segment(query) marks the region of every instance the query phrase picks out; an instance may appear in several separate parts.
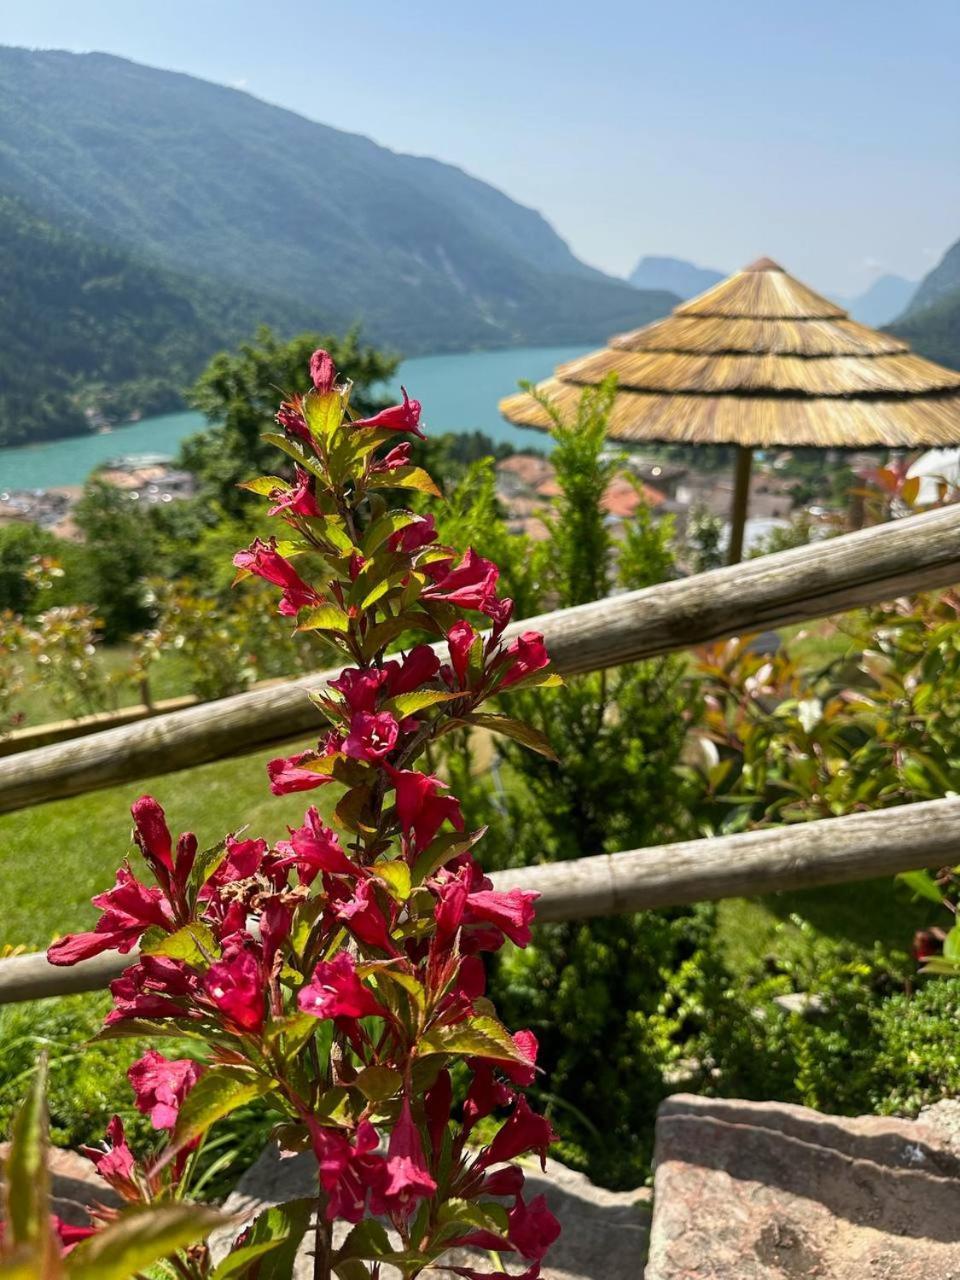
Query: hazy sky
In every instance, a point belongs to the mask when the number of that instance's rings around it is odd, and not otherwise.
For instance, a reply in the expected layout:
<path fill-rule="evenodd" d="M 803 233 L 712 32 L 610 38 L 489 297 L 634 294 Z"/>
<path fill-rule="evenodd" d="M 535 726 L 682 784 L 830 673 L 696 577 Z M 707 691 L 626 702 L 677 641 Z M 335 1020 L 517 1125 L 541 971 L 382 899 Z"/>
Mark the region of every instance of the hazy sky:
<path fill-rule="evenodd" d="M 384 145 L 453 162 L 543 212 L 582 258 L 615 274 L 627 273 L 642 253 L 671 254 L 727 270 L 765 253 L 826 291 L 850 295 L 884 270 L 920 277 L 960 235 L 960 0 L 809 0 L 788 4 L 780 0 L 591 0 L 495 0 L 468 6 L 455 0 L 356 0 L 352 3 L 296 0 L 0 0 L 0 43 L 109 52 L 227 83 L 326 123 L 368 135 Z"/>

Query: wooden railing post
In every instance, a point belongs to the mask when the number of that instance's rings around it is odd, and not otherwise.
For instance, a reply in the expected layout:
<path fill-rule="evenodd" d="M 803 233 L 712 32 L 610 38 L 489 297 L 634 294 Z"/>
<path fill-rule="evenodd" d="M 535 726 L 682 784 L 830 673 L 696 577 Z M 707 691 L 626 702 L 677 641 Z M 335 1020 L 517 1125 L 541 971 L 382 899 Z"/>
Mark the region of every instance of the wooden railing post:
<path fill-rule="evenodd" d="M 960 581 L 960 509 L 957 505 L 736 565 L 516 623 L 507 635 L 529 628 L 543 631 L 555 668 L 566 674 L 602 669 L 734 635 L 770 629 L 893 598 L 902 593 L 947 586 Z M 93 735 L 80 741 L 53 745 L 0 760 L 0 813 L 200 764 L 321 731 L 322 723 L 305 693 L 337 673 L 328 670 Z"/>

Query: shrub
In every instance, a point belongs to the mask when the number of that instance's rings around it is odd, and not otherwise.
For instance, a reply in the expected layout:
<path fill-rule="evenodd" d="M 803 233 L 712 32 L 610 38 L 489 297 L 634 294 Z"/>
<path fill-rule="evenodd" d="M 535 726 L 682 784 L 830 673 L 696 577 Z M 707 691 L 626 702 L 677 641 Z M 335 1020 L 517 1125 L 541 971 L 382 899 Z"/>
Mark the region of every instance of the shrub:
<path fill-rule="evenodd" d="M 314 389 L 281 405 L 276 442 L 297 466 L 292 484 L 267 475 L 245 485 L 267 498 L 292 537 L 255 542 L 233 558 L 241 580 L 258 576 L 280 589 L 279 613 L 319 636 L 349 667 L 311 698 L 329 726 L 318 748 L 269 763 L 270 787 L 277 796 L 333 785 L 337 790 L 334 829 L 310 806 L 300 827 L 275 845 L 237 834 L 202 852 L 189 832 L 174 841 L 157 800 L 142 796 L 133 806 L 136 843 L 155 884 L 140 881 L 125 861 L 113 888 L 93 899 L 102 912 L 95 930 L 58 939 L 47 952 L 52 963 L 70 965 L 109 950 L 141 945 L 141 956 L 115 982 L 103 1036 L 189 1037 L 195 1055 L 172 1059 L 151 1050 L 129 1068 L 137 1106 L 167 1138 L 148 1161 L 135 1161 L 120 1119 L 110 1122 L 107 1151 L 89 1153 L 97 1169 L 124 1200 L 137 1207 L 182 1203 L 196 1178 L 198 1144 L 218 1121 L 259 1099 L 273 1110 L 284 1151 L 312 1151 L 317 1166 L 318 1196 L 265 1214 L 233 1246 L 242 1273 L 246 1248 L 294 1249 L 316 1208 L 314 1276 L 377 1277 L 386 1265 L 413 1279 L 458 1244 L 469 1243 L 523 1257 L 535 1269 L 560 1228 L 541 1199 L 525 1202 L 519 1155 L 545 1152 L 554 1135 L 546 1118 L 533 1112 L 522 1091 L 536 1079 L 537 1038 L 527 1030 L 509 1034 L 486 995 L 481 954 L 529 941 L 535 893 L 495 891 L 471 853 L 484 830 L 467 831 L 459 802 L 439 779 L 414 767 L 427 743 L 462 725 L 479 725 L 551 754 L 538 732 L 507 716 L 478 711 L 489 697 L 555 683 L 541 636 L 531 631 L 504 642 L 513 604 L 497 595 L 498 568 L 469 548 L 461 558 L 438 540 L 433 518 L 388 506 L 380 490 L 436 491 L 396 433 L 419 434 L 419 405 L 408 400 L 368 419 L 355 419 L 329 353 L 316 351 L 309 362 Z M 447 662 L 423 643 L 388 661 L 385 648 L 407 633 L 440 636 Z M 210 1272 L 207 1251 L 192 1252 L 192 1275 Z M 350 1223 L 348 1238 L 333 1245 L 333 1221 Z M 452 1068 L 466 1089 L 456 1116 Z M 466 612 L 491 621 L 487 634 L 475 632 Z M 394 1245 L 377 1219 L 384 1216 L 400 1237 Z M 77 1250 L 96 1250 L 96 1234 Z M 486 1122 L 479 1148 L 475 1127 Z"/>

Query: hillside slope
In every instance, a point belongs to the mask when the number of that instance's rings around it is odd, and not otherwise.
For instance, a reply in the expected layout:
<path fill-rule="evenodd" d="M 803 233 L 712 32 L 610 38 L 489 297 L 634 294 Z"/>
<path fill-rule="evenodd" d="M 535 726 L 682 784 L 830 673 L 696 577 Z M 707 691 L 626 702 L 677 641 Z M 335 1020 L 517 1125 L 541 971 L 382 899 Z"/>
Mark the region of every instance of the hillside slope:
<path fill-rule="evenodd" d="M 179 274 L 142 261 L 124 251 L 106 247 L 44 221 L 14 198 L 0 197 L 0 445 L 55 438 L 87 431 L 84 405 L 122 416 L 134 411 L 158 412 L 182 406 L 180 391 L 195 378 L 212 353 L 250 333 L 258 322 L 271 322 L 286 330 L 308 324 L 307 310 Z"/>
<path fill-rule="evenodd" d="M 919 312 L 939 301 L 960 288 L 960 239 L 946 251 L 938 264 L 921 281 L 911 301 L 908 315 Z"/>
<path fill-rule="evenodd" d="M 908 342 L 916 352 L 948 367 L 960 369 L 960 286 L 942 296 L 932 304 L 919 310 L 912 307 L 906 314 L 888 326 L 889 330 Z"/>
<path fill-rule="evenodd" d="M 97 239 L 117 240 L 178 270 L 195 270 L 294 299 L 319 311 L 330 329 L 362 322 L 365 336 L 409 352 L 530 343 L 602 340 L 617 329 L 634 327 L 667 312 L 676 299 L 664 293 L 640 293 L 580 263 L 542 217 L 451 165 L 392 152 L 364 138 L 321 125 L 237 91 L 107 55 L 0 48 L 0 189 L 20 196 L 51 220 L 96 228 Z"/>

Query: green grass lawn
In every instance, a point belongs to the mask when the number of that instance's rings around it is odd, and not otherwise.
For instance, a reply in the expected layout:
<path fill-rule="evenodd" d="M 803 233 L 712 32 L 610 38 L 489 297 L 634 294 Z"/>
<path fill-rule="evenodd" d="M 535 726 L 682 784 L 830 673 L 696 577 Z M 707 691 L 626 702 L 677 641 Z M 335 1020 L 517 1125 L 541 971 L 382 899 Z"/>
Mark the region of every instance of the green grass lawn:
<path fill-rule="evenodd" d="M 151 793 L 164 805 L 172 831 L 194 830 L 202 847 L 213 844 L 229 831 L 248 823 L 249 834 L 274 839 L 285 835 L 287 824 L 299 825 L 306 806 L 326 797 L 323 790 L 280 798 L 270 795 L 265 768 L 267 760 L 315 745 L 316 737 L 301 744 L 288 744 L 249 755 L 112 788 L 0 816 L 0 945 L 24 945 L 32 949 L 46 946 L 55 934 L 91 927 L 97 916 L 89 901 L 92 894 L 112 885 L 114 870 L 130 848 L 130 805 L 140 794 Z"/>

